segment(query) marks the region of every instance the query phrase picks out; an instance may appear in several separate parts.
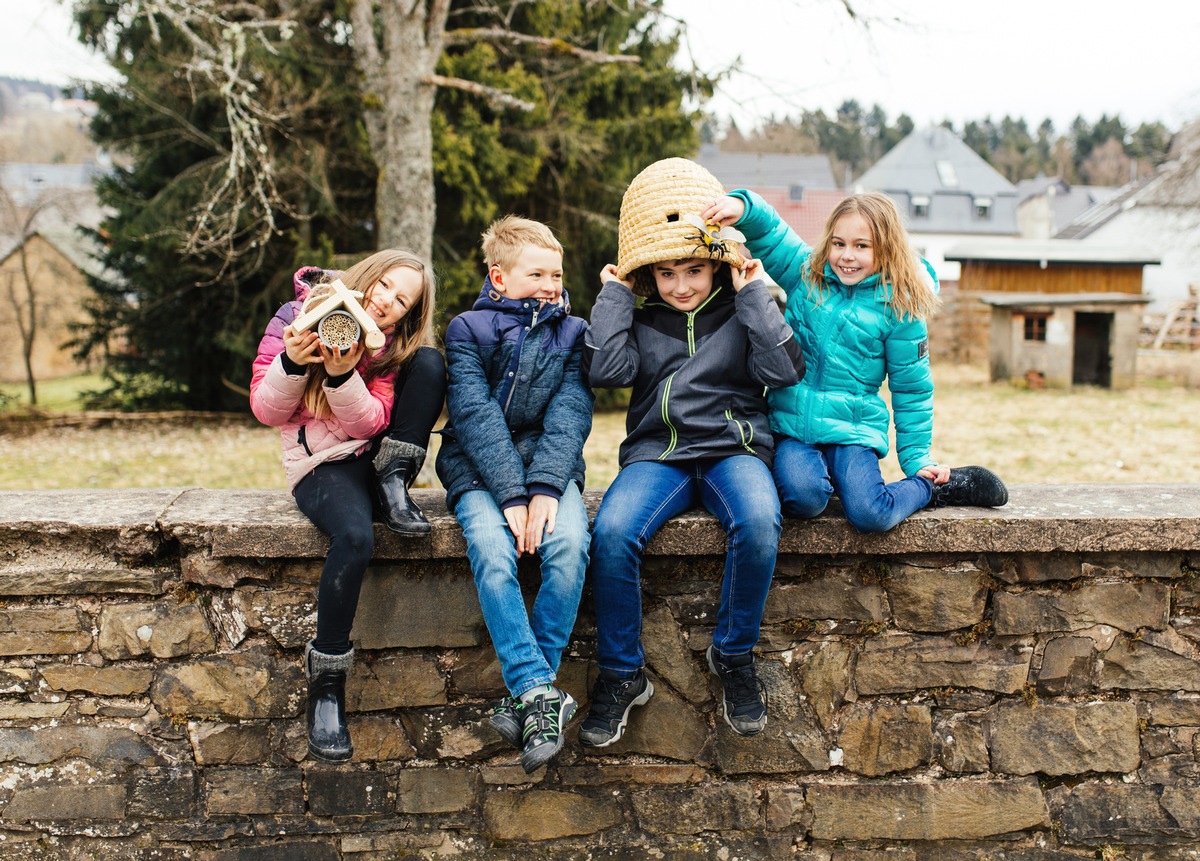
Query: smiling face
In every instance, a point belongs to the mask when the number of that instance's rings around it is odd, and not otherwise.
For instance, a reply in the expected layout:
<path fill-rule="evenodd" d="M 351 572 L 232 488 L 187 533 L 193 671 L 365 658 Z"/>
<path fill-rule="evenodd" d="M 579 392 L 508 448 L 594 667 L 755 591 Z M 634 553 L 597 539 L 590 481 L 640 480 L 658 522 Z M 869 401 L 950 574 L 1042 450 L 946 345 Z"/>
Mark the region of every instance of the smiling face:
<path fill-rule="evenodd" d="M 491 266 L 489 274 L 494 287 L 509 299 L 520 300 L 531 298 L 544 302 L 557 303 L 562 296 L 563 282 L 562 254 L 557 250 L 530 244 L 523 247 L 514 264 L 506 269 L 496 262 Z"/>
<path fill-rule="evenodd" d="M 397 266 L 386 272 L 374 285 L 367 289 L 363 301 L 363 307 L 375 320 L 377 325 L 381 330 L 385 330 L 399 322 L 420 300 L 424 286 L 422 275 L 414 269 L 404 266 Z"/>
<path fill-rule="evenodd" d="M 687 312 L 696 310 L 712 293 L 714 274 L 720 262 L 709 260 L 692 258 L 651 264 L 651 269 L 659 295 L 663 300 L 676 309 Z"/>
<path fill-rule="evenodd" d="M 833 227 L 829 253 L 829 262 L 834 272 L 844 285 L 851 286 L 857 285 L 876 271 L 874 256 L 874 239 L 869 223 L 863 215 L 857 212 L 848 212 L 837 219 Z"/>

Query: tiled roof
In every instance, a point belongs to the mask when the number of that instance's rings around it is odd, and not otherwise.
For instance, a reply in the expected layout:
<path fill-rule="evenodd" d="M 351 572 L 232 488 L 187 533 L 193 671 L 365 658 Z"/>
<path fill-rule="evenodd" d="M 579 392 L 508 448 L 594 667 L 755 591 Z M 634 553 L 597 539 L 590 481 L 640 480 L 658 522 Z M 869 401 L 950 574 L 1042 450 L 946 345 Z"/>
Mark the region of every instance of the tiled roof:
<path fill-rule="evenodd" d="M 744 188 L 785 188 L 796 186 L 806 189 L 815 188 L 827 189 L 836 187 L 828 156 L 765 153 L 721 152 L 714 145 L 702 147 L 695 160 L 711 172 L 727 189 Z"/>
<path fill-rule="evenodd" d="M 865 190 L 888 191 L 904 191 L 911 194 L 928 195 L 944 191 L 960 191 L 979 196 L 991 196 L 1016 193 L 1016 188 L 949 129 L 939 126 L 912 132 L 898 143 L 854 183 Z"/>
<path fill-rule="evenodd" d="M 809 245 L 815 245 L 821 238 L 828 216 L 839 203 L 847 196 L 848 192 L 838 189 L 806 189 L 799 200 L 791 200 L 788 188 L 758 188 L 753 190 L 757 191 L 780 215 L 785 222 Z"/>

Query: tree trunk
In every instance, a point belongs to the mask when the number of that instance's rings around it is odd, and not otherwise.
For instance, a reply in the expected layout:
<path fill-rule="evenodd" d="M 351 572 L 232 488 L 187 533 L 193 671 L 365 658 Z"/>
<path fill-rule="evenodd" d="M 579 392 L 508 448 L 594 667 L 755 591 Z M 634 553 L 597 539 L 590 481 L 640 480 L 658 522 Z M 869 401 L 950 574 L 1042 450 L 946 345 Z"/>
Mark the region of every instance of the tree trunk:
<path fill-rule="evenodd" d="M 25 229 L 25 240 L 20 247 L 20 256 L 21 268 L 27 292 L 27 326 L 22 327 L 23 351 L 31 405 L 37 406 L 37 393 L 32 361 L 32 354 L 38 329 L 39 313 L 36 290 L 29 264 L 28 253 L 29 228 L 32 224 L 32 215 Z"/>
<path fill-rule="evenodd" d="M 448 0 L 433 0 L 383 3 L 373 12 L 371 0 L 355 0 L 351 10 L 355 58 L 364 79 L 367 131 L 379 170 L 376 201 L 377 241 L 378 248 L 398 247 L 407 249 L 427 259 L 431 258 L 435 211 L 432 128 L 435 86 L 426 79 L 435 72 L 440 55 L 449 4 Z"/>

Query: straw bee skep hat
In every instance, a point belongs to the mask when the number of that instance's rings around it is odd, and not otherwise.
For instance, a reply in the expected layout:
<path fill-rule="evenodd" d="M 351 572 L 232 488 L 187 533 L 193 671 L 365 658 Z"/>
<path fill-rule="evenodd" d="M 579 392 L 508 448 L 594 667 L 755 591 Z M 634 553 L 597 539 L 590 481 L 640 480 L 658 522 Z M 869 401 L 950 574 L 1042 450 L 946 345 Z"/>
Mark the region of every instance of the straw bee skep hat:
<path fill-rule="evenodd" d="M 649 264 L 695 257 L 707 257 L 739 267 L 745 263 L 737 244 L 744 238 L 734 229 L 700 222 L 699 213 L 726 192 L 719 181 L 701 165 L 683 158 L 668 158 L 653 163 L 641 171 L 631 182 L 622 199 L 619 219 L 617 272 L 620 278 L 627 279 L 634 270 Z M 635 285 L 635 292 L 645 293 Z"/>

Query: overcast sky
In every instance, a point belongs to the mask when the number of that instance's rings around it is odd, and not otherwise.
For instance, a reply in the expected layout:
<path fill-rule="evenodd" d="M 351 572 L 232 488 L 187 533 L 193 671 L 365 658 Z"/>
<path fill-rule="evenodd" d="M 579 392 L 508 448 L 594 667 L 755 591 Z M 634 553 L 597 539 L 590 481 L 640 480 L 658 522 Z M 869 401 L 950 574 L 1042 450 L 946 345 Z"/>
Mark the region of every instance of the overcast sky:
<path fill-rule="evenodd" d="M 729 78 L 710 107 L 748 129 L 767 116 L 797 115 L 806 108 L 833 112 L 844 99 L 855 98 L 865 107 L 878 102 L 892 120 L 906 112 L 920 125 L 951 119 L 959 128 L 965 120 L 1022 116 L 1034 127 L 1048 116 L 1062 132 L 1077 114 L 1094 123 L 1103 114 L 1119 114 L 1129 125 L 1160 119 L 1173 129 L 1200 115 L 1200 66 L 1193 47 L 1200 42 L 1200 3 L 1195 0 L 1140 0 L 1136 3 L 1098 3 L 1093 0 L 1005 0 L 1001 3 L 971 0 L 848 0 L 858 14 L 873 19 L 867 28 L 850 20 L 839 0 L 666 0 L 666 12 L 686 20 L 691 53 L 706 72 L 726 68 L 740 58 L 742 71 Z M 66 6 L 56 0 L 0 0 L 0 74 L 62 84 L 73 78 L 111 74 L 77 42 Z"/>

